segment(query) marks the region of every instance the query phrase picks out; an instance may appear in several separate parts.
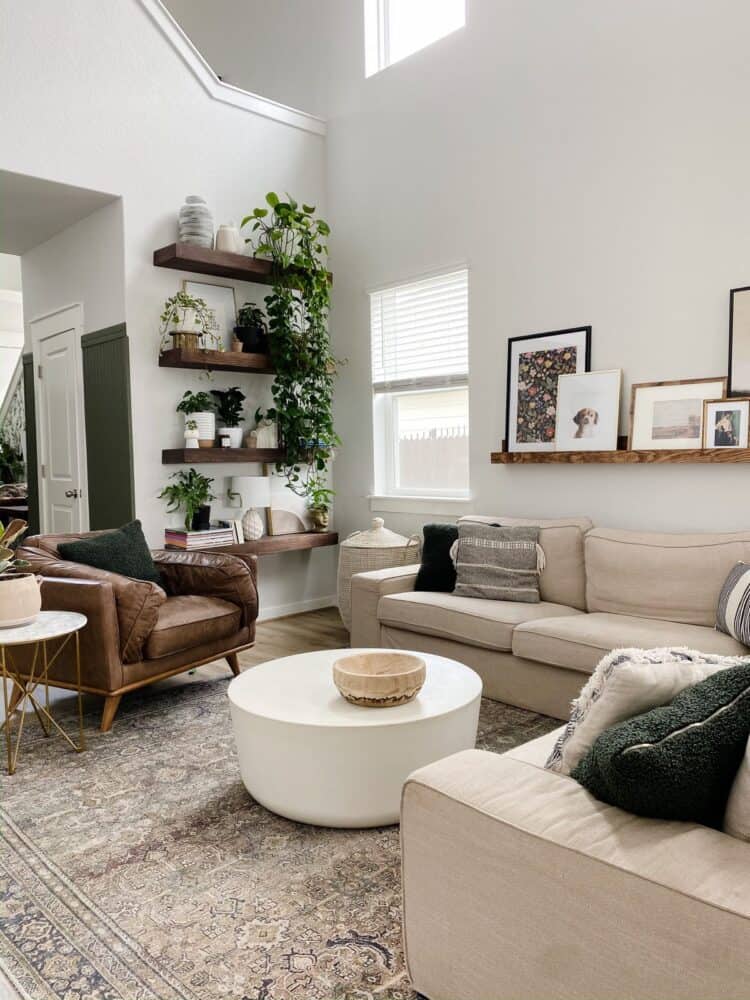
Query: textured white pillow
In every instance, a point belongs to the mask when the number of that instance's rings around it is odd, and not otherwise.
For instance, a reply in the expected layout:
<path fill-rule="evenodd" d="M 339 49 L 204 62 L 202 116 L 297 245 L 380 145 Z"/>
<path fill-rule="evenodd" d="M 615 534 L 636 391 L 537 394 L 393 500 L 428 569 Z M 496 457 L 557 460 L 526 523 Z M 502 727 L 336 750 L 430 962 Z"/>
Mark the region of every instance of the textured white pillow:
<path fill-rule="evenodd" d="M 546 764 L 547 768 L 568 775 L 586 754 L 600 734 L 612 726 L 657 707 L 668 704 L 683 690 L 705 679 L 718 671 L 747 662 L 747 658 L 719 656 L 679 647 L 669 647 L 647 650 L 632 648 L 614 650 L 601 660 L 572 706 L 571 718 L 556 744 Z M 748 813 L 750 817 L 750 795 L 748 795 Z"/>
<path fill-rule="evenodd" d="M 750 739 L 746 748 L 744 757 L 733 783 L 727 803 L 723 825 L 724 832 L 739 839 L 750 841 Z"/>

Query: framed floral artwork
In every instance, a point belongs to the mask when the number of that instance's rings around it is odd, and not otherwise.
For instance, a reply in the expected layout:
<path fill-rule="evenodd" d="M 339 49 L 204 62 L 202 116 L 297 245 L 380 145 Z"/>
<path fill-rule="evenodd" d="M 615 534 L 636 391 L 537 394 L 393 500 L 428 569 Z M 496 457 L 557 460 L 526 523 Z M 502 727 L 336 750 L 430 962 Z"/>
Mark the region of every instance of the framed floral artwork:
<path fill-rule="evenodd" d="M 555 446 L 558 388 L 558 379 L 560 375 L 586 372 L 590 370 L 591 326 L 581 327 L 511 338 L 508 342 L 506 401 L 506 448 L 512 452 L 553 451 Z"/>

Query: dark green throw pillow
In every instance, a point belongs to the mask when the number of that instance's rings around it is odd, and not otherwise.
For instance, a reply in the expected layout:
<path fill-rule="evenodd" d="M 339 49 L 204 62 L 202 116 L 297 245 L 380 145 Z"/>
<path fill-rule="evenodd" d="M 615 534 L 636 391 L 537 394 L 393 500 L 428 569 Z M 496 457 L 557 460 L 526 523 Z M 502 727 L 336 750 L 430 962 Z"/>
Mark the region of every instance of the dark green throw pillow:
<path fill-rule="evenodd" d="M 59 555 L 64 559 L 140 580 L 162 585 L 161 576 L 155 565 L 145 538 L 140 521 L 136 520 L 114 531 L 74 541 L 59 543 L 58 548 Z"/>
<path fill-rule="evenodd" d="M 450 592 L 454 591 L 456 580 L 456 570 L 450 554 L 450 549 L 458 537 L 458 527 L 454 524 L 430 524 L 423 527 L 423 544 L 421 562 L 415 582 L 415 591 Z"/>
<path fill-rule="evenodd" d="M 742 760 L 750 729 L 750 664 L 720 671 L 680 693 L 669 705 L 657 708 L 612 727 L 600 735 L 588 753 L 572 772 L 572 776 L 600 800 L 642 816 L 696 822 L 720 829 L 732 783 Z"/>

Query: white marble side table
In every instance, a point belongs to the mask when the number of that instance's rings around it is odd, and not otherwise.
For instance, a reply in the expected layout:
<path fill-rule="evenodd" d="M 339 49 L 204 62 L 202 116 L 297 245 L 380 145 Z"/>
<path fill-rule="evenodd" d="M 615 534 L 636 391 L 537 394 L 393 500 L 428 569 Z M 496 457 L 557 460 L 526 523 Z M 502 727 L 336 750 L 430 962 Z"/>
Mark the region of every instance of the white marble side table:
<path fill-rule="evenodd" d="M 46 737 L 52 735 L 49 725 L 56 729 L 77 753 L 85 749 L 82 702 L 79 632 L 87 623 L 86 615 L 73 612 L 41 611 L 32 623 L 22 626 L 0 629 L 0 666 L 2 677 L 5 719 L 0 729 L 5 731 L 8 775 L 15 773 L 24 727 L 26 702 L 29 701 Z M 49 671 L 63 650 L 72 639 L 75 645 L 76 683 L 78 698 L 78 745 L 51 715 L 49 701 Z M 23 678 L 19 669 L 13 661 L 12 648 L 31 644 L 34 648 L 32 662 L 27 677 Z M 11 738 L 16 709 L 20 710 L 15 741 Z M 34 693 L 40 685 L 44 685 L 45 693 L 43 705 Z M 47 642 L 61 640 L 50 656 Z"/>

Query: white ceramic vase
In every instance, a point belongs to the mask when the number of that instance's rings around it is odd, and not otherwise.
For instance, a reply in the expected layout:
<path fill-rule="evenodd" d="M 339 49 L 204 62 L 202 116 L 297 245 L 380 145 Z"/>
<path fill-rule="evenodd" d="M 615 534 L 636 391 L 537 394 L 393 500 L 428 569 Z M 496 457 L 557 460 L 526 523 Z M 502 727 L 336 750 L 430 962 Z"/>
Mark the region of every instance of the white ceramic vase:
<path fill-rule="evenodd" d="M 215 418 L 215 413 L 208 411 L 202 411 L 187 415 L 185 419 L 194 420 L 197 424 L 197 435 L 199 444 L 198 446 L 202 448 L 209 448 L 214 447 L 216 433 Z"/>
<path fill-rule="evenodd" d="M 40 578 L 30 573 L 25 574 L 0 576 L 0 628 L 8 628 L 29 624 L 34 621 L 41 609 L 41 603 Z"/>

